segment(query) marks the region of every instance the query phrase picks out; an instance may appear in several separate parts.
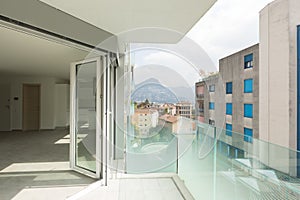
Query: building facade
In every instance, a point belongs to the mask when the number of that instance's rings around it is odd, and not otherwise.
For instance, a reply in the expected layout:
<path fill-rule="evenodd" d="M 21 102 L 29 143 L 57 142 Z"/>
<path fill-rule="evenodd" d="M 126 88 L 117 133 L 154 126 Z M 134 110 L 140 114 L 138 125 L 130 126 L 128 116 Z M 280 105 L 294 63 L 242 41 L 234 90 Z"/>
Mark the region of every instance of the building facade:
<path fill-rule="evenodd" d="M 220 151 L 228 157 L 240 158 L 244 158 L 244 152 L 253 152 L 253 138 L 259 138 L 259 45 L 257 44 L 222 59 L 219 62 L 219 73 L 208 76 L 195 85 L 196 91 L 196 112 L 198 121 L 217 127 L 217 133 L 222 138 L 219 144 Z"/>
<path fill-rule="evenodd" d="M 204 111 L 204 101 L 205 89 L 206 85 L 204 81 L 200 81 L 195 84 L 195 113 L 196 119 L 200 122 L 204 123 L 205 122 Z"/>
<path fill-rule="evenodd" d="M 145 109 L 139 109 L 135 110 L 134 114 L 132 117 L 132 123 L 135 127 L 136 131 L 136 135 L 144 137 L 149 136 L 150 132 L 150 128 L 154 128 L 158 125 L 158 121 L 159 115 L 157 110 L 149 109 Z"/>
<path fill-rule="evenodd" d="M 199 82 L 198 81 L 195 85 L 196 100 L 195 111 L 197 119 L 201 122 L 219 127 L 223 127 L 225 110 L 224 109 L 224 89 L 222 81 L 219 73 L 215 73 L 217 74 L 210 75 L 204 78 Z"/>
<path fill-rule="evenodd" d="M 179 116 L 185 117 L 188 118 L 192 118 L 193 105 L 191 103 L 187 102 L 180 102 L 176 104 L 176 115 Z"/>
<path fill-rule="evenodd" d="M 220 76 L 223 82 L 225 93 L 225 122 L 223 127 L 227 130 L 238 133 L 244 134 L 244 141 L 252 143 L 252 138 L 259 138 L 259 45 L 257 44 L 220 60 L 219 63 Z M 225 134 L 231 137 L 230 131 Z"/>
<path fill-rule="evenodd" d="M 265 67 L 260 68 L 260 93 L 259 100 L 260 108 L 259 113 L 260 117 L 259 134 L 260 139 L 277 145 L 295 150 L 300 150 L 300 108 L 299 104 L 300 100 L 300 52 L 300 33 L 299 29 L 300 21 L 300 1 L 296 0 L 276 0 L 266 6 L 260 13 L 260 65 Z M 279 156 L 290 158 L 289 162 L 282 166 L 282 170 L 290 174 L 300 176 L 300 168 L 294 167 L 300 165 L 300 155 L 290 151 L 286 151 Z M 270 147 L 264 149 L 270 153 L 264 156 L 269 165 L 274 166 L 280 165 L 279 161 L 271 158 L 278 157 L 278 152 L 270 151 Z"/>

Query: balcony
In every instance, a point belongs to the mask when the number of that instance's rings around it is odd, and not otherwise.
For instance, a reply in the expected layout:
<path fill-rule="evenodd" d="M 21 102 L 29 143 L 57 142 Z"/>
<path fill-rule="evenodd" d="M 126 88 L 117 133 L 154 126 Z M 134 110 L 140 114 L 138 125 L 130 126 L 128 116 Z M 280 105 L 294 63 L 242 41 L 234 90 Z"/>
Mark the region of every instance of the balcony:
<path fill-rule="evenodd" d="M 252 138 L 252 143 L 245 142 L 242 134 L 236 133 L 232 133 L 232 137 L 226 136 L 226 130 L 210 126 L 206 124 L 198 123 L 196 131 L 187 132 L 183 128 L 181 134 L 175 134 L 165 128 L 159 132 L 159 136 L 155 135 L 142 139 L 138 139 L 133 136 L 127 138 L 127 145 L 126 160 L 120 163 L 126 165 L 119 168 L 124 170 L 110 170 L 112 179 L 109 180 L 108 187 L 97 187 L 85 193 L 78 193 L 89 199 L 95 199 L 106 196 L 110 199 L 141 199 L 145 198 L 156 199 L 234 199 L 238 200 L 251 198 L 256 199 L 300 199 L 300 180 L 296 175 L 297 168 L 296 159 L 300 152 L 298 152 L 269 143 Z"/>
<path fill-rule="evenodd" d="M 195 130 L 188 125 L 180 127 L 180 134 L 176 133 L 167 126 L 162 127 L 157 133 L 144 138 L 135 137 L 134 130 L 127 136 L 126 155 L 125 159 L 109 161 L 108 186 L 102 186 L 101 181 L 97 181 L 69 171 L 68 165 L 60 166 L 60 163 L 53 162 L 39 167 L 35 162 L 35 167 L 40 168 L 35 172 L 29 172 L 17 162 L 9 168 L 2 170 L 0 178 L 9 179 L 17 181 L 6 188 L 6 193 L 17 199 L 25 199 L 30 196 L 44 198 L 50 195 L 56 199 L 97 199 L 101 198 L 110 199 L 198 199 L 271 199 L 300 199 L 300 180 L 296 173 L 299 168 L 297 164 L 297 157 L 300 153 L 295 151 L 253 138 L 251 143 L 245 141 L 244 135 L 232 132 L 231 136 L 226 135 L 226 130 L 210 126 L 199 122 Z M 63 132 L 59 132 L 56 136 L 65 137 Z M 31 176 L 35 178 L 27 181 Z M 41 146 L 46 146 L 42 142 Z"/>

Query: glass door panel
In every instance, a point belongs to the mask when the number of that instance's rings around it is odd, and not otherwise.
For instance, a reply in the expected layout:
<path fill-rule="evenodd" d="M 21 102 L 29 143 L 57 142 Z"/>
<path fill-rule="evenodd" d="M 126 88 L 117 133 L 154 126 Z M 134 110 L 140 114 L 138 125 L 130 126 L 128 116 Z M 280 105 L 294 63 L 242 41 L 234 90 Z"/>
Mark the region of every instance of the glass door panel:
<path fill-rule="evenodd" d="M 97 94 L 96 89 L 96 83 L 97 61 L 86 63 L 76 65 L 76 89 L 77 95 L 76 101 L 77 105 L 76 114 L 76 130 L 75 134 L 76 146 L 76 166 L 83 168 L 92 172 L 96 173 L 96 98 Z"/>
<path fill-rule="evenodd" d="M 95 178 L 101 178 L 101 147 L 102 143 L 101 132 L 102 116 L 101 111 L 102 103 L 100 98 L 103 85 L 99 75 L 101 67 L 100 58 L 96 58 L 74 63 L 71 66 L 71 124 L 70 130 L 71 140 L 71 167 L 75 170 Z"/>

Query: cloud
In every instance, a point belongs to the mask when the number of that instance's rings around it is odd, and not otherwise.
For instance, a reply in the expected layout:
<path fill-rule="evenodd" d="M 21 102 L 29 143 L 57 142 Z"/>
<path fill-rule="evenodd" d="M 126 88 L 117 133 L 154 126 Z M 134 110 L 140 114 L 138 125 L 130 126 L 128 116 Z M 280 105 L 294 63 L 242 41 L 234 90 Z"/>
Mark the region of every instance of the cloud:
<path fill-rule="evenodd" d="M 215 4 L 206 14 L 191 30 L 187 35 L 190 38 L 200 45 L 208 54 L 216 65 L 218 65 L 218 60 L 244 48 L 246 48 L 259 42 L 259 12 L 265 6 L 273 0 L 218 0 Z"/>

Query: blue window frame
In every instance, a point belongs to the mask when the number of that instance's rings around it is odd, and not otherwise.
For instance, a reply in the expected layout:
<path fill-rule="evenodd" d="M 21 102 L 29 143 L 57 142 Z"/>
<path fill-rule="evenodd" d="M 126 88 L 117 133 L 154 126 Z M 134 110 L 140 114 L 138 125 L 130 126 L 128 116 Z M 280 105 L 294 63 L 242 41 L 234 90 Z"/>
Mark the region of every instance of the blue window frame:
<path fill-rule="evenodd" d="M 215 105 L 214 102 L 209 102 L 209 110 L 214 110 L 215 109 Z"/>
<path fill-rule="evenodd" d="M 244 128 L 244 141 L 251 143 L 253 142 L 253 130 L 248 128 Z"/>
<path fill-rule="evenodd" d="M 232 115 L 232 103 L 226 103 L 226 114 L 228 115 Z"/>
<path fill-rule="evenodd" d="M 232 82 L 227 82 L 226 85 L 226 94 L 232 94 Z"/>
<path fill-rule="evenodd" d="M 232 124 L 227 124 L 226 122 L 226 135 L 231 136 L 232 136 Z"/>
<path fill-rule="evenodd" d="M 249 55 L 244 56 L 244 69 L 253 68 L 253 54 L 249 54 Z"/>
<path fill-rule="evenodd" d="M 252 93 L 253 91 L 253 79 L 248 79 L 244 80 L 244 93 Z"/>
<path fill-rule="evenodd" d="M 253 104 L 244 104 L 244 117 L 251 118 L 253 118 Z"/>

